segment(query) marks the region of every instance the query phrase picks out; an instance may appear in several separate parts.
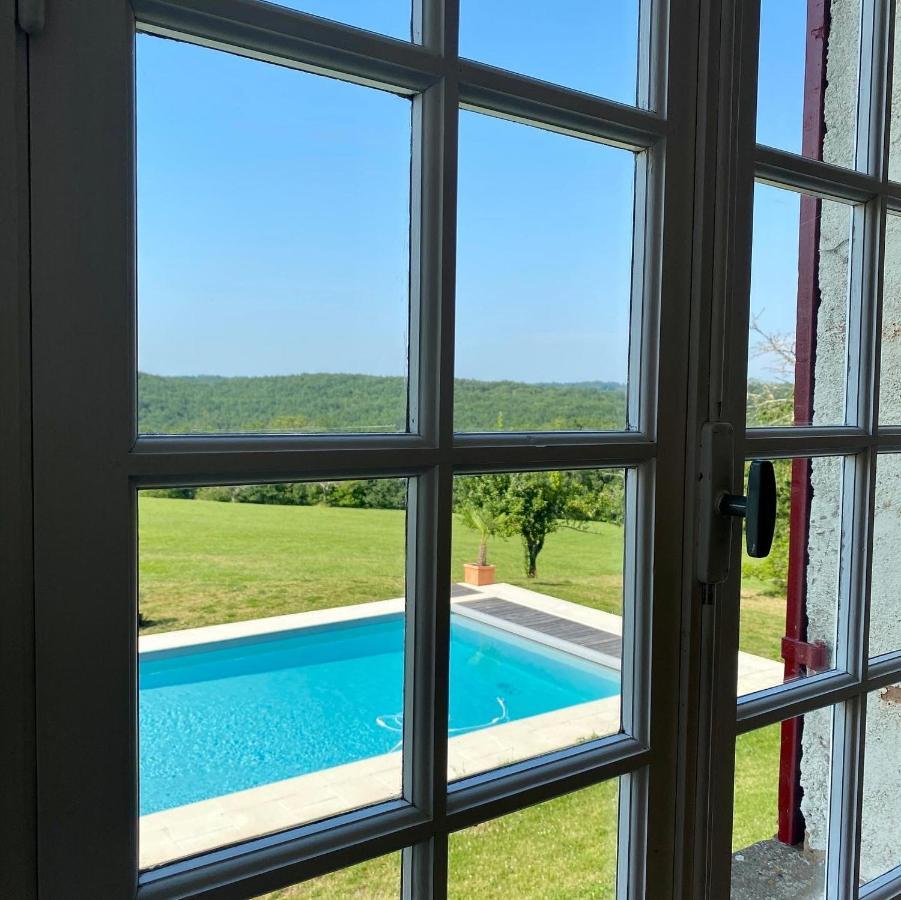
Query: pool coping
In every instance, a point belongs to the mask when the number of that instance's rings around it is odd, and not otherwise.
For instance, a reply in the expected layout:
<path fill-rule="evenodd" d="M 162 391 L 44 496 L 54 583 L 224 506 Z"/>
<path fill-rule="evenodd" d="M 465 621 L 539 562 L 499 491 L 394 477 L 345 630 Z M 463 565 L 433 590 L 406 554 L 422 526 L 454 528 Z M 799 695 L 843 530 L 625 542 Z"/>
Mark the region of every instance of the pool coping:
<path fill-rule="evenodd" d="M 184 857 L 320 820 L 401 796 L 401 752 L 397 751 L 140 817 L 139 862 L 142 869 L 152 868 Z M 620 696 L 614 696 L 451 737 L 448 741 L 448 780 L 454 781 L 620 731 Z M 163 657 L 190 646 L 212 649 L 225 644 L 314 627 L 402 613 L 405 607 L 404 597 L 334 608 L 139 637 L 139 655 L 146 657 Z M 621 617 L 505 583 L 475 588 L 451 600 L 454 611 L 552 646 L 565 643 L 487 615 L 466 609 L 467 602 L 492 596 L 614 634 L 623 634 Z M 782 681 L 782 664 L 739 653 L 739 685 L 743 694 Z M 582 649 L 574 654 L 619 669 L 619 661 Z M 557 648 L 573 654 L 575 645 Z"/>

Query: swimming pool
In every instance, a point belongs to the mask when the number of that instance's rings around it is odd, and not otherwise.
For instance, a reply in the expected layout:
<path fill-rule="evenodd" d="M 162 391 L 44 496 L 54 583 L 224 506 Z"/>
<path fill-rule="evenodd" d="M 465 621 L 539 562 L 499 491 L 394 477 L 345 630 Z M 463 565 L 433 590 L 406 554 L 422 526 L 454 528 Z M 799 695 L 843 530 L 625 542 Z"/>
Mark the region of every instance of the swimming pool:
<path fill-rule="evenodd" d="M 139 666 L 140 750 L 140 809 L 142 815 L 314 772 L 399 749 L 402 725 L 403 615 L 393 614 L 141 655 Z M 582 658 L 458 614 L 452 614 L 449 735 L 457 735 L 619 694 L 619 673 Z"/>

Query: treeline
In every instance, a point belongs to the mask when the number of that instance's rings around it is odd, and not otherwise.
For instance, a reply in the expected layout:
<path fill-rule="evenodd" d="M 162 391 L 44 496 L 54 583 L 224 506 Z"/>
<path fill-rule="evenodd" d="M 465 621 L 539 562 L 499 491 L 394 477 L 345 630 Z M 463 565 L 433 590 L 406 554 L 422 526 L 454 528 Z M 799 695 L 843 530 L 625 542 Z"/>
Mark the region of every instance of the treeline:
<path fill-rule="evenodd" d="M 381 478 L 333 481 L 324 481 L 151 489 L 142 491 L 142 495 L 162 498 L 273 505 L 304 506 L 322 506 L 365 509 L 406 509 L 407 481 L 401 478 Z M 575 471 L 560 473 L 566 480 L 569 490 L 568 518 L 621 524 L 623 516 L 623 473 L 620 469 Z M 460 482 L 460 486 L 478 480 L 483 476 L 465 476 Z M 455 507 L 459 505 L 460 490 L 455 492 Z"/>
<path fill-rule="evenodd" d="M 252 377 L 162 376 L 138 373 L 138 417 L 140 432 L 153 434 L 283 432 L 325 433 L 330 432 L 398 432 L 406 429 L 407 389 L 405 378 L 327 373 Z M 602 382 L 567 384 L 537 384 L 506 381 L 457 380 L 455 395 L 455 428 L 460 431 L 619 430 L 625 425 L 626 396 L 624 385 Z"/>
<path fill-rule="evenodd" d="M 147 490 L 143 491 L 143 495 L 175 499 L 192 499 L 212 501 L 271 505 L 312 506 L 320 505 L 337 507 L 375 509 L 406 509 L 406 480 L 394 478 L 379 479 L 216 486 L 192 488 L 183 487 Z"/>

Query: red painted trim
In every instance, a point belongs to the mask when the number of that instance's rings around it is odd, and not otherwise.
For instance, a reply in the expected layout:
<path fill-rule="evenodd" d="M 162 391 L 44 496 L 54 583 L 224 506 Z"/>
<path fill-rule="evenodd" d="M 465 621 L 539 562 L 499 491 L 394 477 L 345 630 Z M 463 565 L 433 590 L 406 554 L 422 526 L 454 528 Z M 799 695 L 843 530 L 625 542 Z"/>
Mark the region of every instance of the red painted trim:
<path fill-rule="evenodd" d="M 800 206 L 794 414 L 796 424 L 810 424 L 813 415 L 817 309 L 820 301 L 819 281 L 820 200 L 802 195 Z M 807 635 L 806 588 L 811 490 L 809 460 L 792 460 L 789 551 L 786 617 L 786 636 L 790 641 L 805 642 Z M 829 0 L 808 0 L 802 144 L 803 156 L 821 159 L 825 129 L 823 100 L 826 83 L 826 53 L 828 36 Z M 800 778 L 803 720 L 800 716 L 782 723 L 778 799 L 778 840 L 793 845 L 803 842 L 806 825 L 801 810 L 802 789 Z M 784 669 L 785 679 L 797 677 L 803 668 L 798 655 L 789 654 Z"/>
<path fill-rule="evenodd" d="M 782 656 L 787 666 L 791 665 L 805 668 L 808 675 L 824 671 L 828 668 L 828 649 L 825 641 L 821 640 L 810 642 L 785 636 L 782 640 Z"/>

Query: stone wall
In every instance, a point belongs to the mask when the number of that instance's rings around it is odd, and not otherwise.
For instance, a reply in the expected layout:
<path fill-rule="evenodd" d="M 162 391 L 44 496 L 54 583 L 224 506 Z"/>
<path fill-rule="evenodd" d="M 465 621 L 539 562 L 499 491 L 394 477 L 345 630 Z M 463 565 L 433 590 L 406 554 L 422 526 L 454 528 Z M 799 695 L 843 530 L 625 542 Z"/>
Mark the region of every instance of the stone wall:
<path fill-rule="evenodd" d="M 814 424 L 836 424 L 844 421 L 848 308 L 850 208 L 833 202 L 822 202 L 819 284 L 822 299 L 818 310 L 814 397 Z M 881 691 L 869 699 L 864 821 L 863 825 L 861 877 L 869 880 L 901 862 L 901 768 L 897 751 L 901 741 L 901 706 L 889 691 Z M 812 465 L 812 498 L 807 591 L 810 640 L 823 639 L 834 650 L 839 576 L 835 551 L 841 528 L 841 481 L 835 460 L 815 459 Z M 901 647 L 901 457 L 884 457 L 880 464 L 875 535 L 871 627 L 873 653 Z M 826 86 L 824 160 L 845 165 L 853 158 L 854 110 L 856 87 L 859 3 L 855 0 L 832 0 Z M 820 712 L 806 716 L 801 769 L 808 846 L 815 851 L 826 850 L 832 715 Z M 891 225 L 886 263 L 883 359 L 882 421 L 901 422 L 901 268 L 901 223 Z M 901 153 L 901 115 L 893 115 L 892 144 Z"/>

